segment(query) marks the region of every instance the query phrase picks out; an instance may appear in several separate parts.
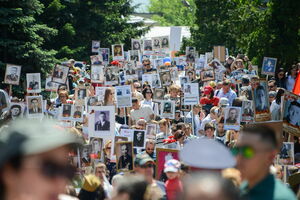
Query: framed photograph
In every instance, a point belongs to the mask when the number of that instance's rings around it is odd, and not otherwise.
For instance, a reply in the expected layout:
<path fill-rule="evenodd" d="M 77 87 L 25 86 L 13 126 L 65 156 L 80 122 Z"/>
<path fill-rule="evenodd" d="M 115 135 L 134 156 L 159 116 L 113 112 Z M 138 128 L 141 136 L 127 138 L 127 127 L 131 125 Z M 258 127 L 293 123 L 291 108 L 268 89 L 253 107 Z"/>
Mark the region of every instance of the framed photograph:
<path fill-rule="evenodd" d="M 145 147 L 146 139 L 146 135 L 145 130 L 134 130 L 133 135 L 133 146 L 136 148 L 143 148 Z"/>
<path fill-rule="evenodd" d="M 119 142 L 124 142 L 129 141 L 129 138 L 128 137 L 120 136 L 115 136 L 114 139 L 114 144 L 112 148 L 115 150 L 111 152 L 113 152 L 113 155 L 116 155 L 116 143 Z"/>
<path fill-rule="evenodd" d="M 182 89 L 184 85 L 184 84 L 189 83 L 190 83 L 189 77 L 187 76 L 181 76 L 180 79 L 180 84 Z"/>
<path fill-rule="evenodd" d="M 81 88 L 76 88 L 75 91 L 75 98 L 76 104 L 80 105 L 84 105 L 85 99 L 87 96 L 88 98 L 88 89 L 84 87 L 79 87 Z"/>
<path fill-rule="evenodd" d="M 92 43 L 92 52 L 94 53 L 98 53 L 99 51 L 100 45 L 100 41 L 93 40 Z"/>
<path fill-rule="evenodd" d="M 160 78 L 162 86 L 167 86 L 171 85 L 171 76 L 170 71 L 163 71 L 159 73 Z"/>
<path fill-rule="evenodd" d="M 18 118 L 22 118 L 24 113 L 25 105 L 22 103 L 10 103 L 9 113 L 10 113 L 13 120 Z"/>
<path fill-rule="evenodd" d="M 52 81 L 57 83 L 64 84 L 66 83 L 69 70 L 69 67 L 61 65 L 56 65 L 54 68 L 52 76 Z"/>
<path fill-rule="evenodd" d="M 161 112 L 160 116 L 163 118 L 174 119 L 175 117 L 175 101 L 162 101 L 161 104 Z"/>
<path fill-rule="evenodd" d="M 161 49 L 161 38 L 159 37 L 153 37 L 152 40 L 152 44 L 153 50 L 157 50 Z"/>
<path fill-rule="evenodd" d="M 114 60 L 124 60 L 124 55 L 123 44 L 114 44 L 116 45 L 112 45 L 113 59 Z"/>
<path fill-rule="evenodd" d="M 294 152 L 294 143 L 292 142 L 283 142 L 283 143 L 280 150 L 278 157 L 278 164 L 281 165 L 294 165 L 295 161 Z"/>
<path fill-rule="evenodd" d="M 152 79 L 150 83 L 151 87 L 154 88 L 161 88 L 161 81 L 159 75 L 160 74 L 150 74 L 152 75 Z"/>
<path fill-rule="evenodd" d="M 117 103 L 117 107 L 131 107 L 132 105 L 132 99 L 131 86 L 129 85 L 125 85 L 123 86 L 117 86 L 115 87 L 115 91 Z"/>
<path fill-rule="evenodd" d="M 105 85 L 117 85 L 118 83 L 118 68 L 114 67 L 106 67 L 105 70 Z"/>
<path fill-rule="evenodd" d="M 127 62 L 125 66 L 125 78 L 126 80 L 131 79 L 138 79 L 138 76 L 136 72 L 134 62 Z"/>
<path fill-rule="evenodd" d="M 199 103 L 199 87 L 198 83 L 187 83 L 183 85 L 184 99 L 183 104 L 186 105 L 194 105 Z"/>
<path fill-rule="evenodd" d="M 108 48 L 100 48 L 99 55 L 101 55 L 103 60 L 103 64 L 107 65 L 109 63 L 110 49 Z"/>
<path fill-rule="evenodd" d="M 227 130 L 240 130 L 241 112 L 241 108 L 239 107 L 226 107 L 225 110 L 224 125 L 224 129 Z"/>
<path fill-rule="evenodd" d="M 283 105 L 284 103 L 283 122 L 283 127 L 284 131 L 297 135 L 299 138 L 300 136 L 300 96 L 294 94 L 290 92 L 286 91 L 286 92 L 284 95 L 284 100 Z"/>
<path fill-rule="evenodd" d="M 72 105 L 70 104 L 62 104 L 61 108 L 60 106 L 60 111 L 58 119 L 61 120 L 71 120 L 72 116 L 71 113 L 72 115 Z"/>
<path fill-rule="evenodd" d="M 169 43 L 170 43 L 169 40 L 169 36 L 162 36 L 161 39 L 161 48 L 165 49 L 169 49 L 170 48 Z"/>
<path fill-rule="evenodd" d="M 141 47 L 142 45 L 141 44 L 141 40 L 137 39 L 131 39 L 131 49 L 135 51 L 141 51 Z"/>
<path fill-rule="evenodd" d="M 130 50 L 129 52 L 129 56 L 130 60 L 129 58 L 130 61 L 140 62 L 140 51 L 138 50 Z"/>
<path fill-rule="evenodd" d="M 89 132 L 90 136 L 98 137 L 103 138 L 112 138 L 113 135 L 114 137 L 115 131 L 115 107 L 113 106 L 95 106 L 89 108 L 94 111 L 90 116 L 89 121 Z"/>
<path fill-rule="evenodd" d="M 91 157 L 92 149 L 92 145 L 88 144 L 84 145 L 83 144 L 81 148 L 80 149 L 80 153 L 81 167 L 86 167 L 91 165 Z"/>
<path fill-rule="evenodd" d="M 43 101 L 42 96 L 26 96 L 27 108 L 27 116 L 30 118 L 41 118 L 43 115 Z"/>
<path fill-rule="evenodd" d="M 240 121 L 245 122 L 249 122 L 254 121 L 254 112 L 253 101 L 249 100 L 244 100 L 242 103 L 242 120 Z"/>
<path fill-rule="evenodd" d="M 186 62 L 189 63 L 194 63 L 196 59 L 196 48 L 194 47 L 186 47 Z"/>
<path fill-rule="evenodd" d="M 90 56 L 91 64 L 92 65 L 102 65 L 103 63 L 103 59 L 101 54 L 97 55 L 94 55 Z"/>
<path fill-rule="evenodd" d="M 147 124 L 146 129 L 146 138 L 153 139 L 157 138 L 156 137 L 157 131 L 157 124 Z"/>
<path fill-rule="evenodd" d="M 164 99 L 165 93 L 165 89 L 163 88 L 155 88 L 153 92 L 153 100 L 158 101 L 160 101 Z"/>
<path fill-rule="evenodd" d="M 100 160 L 101 158 L 103 147 L 103 139 L 101 138 L 91 137 L 90 140 L 90 145 L 92 146 L 92 150 L 91 152 L 93 159 Z"/>
<path fill-rule="evenodd" d="M 117 170 L 118 172 L 123 171 L 133 171 L 133 157 L 134 153 L 133 152 L 133 142 L 128 142 L 128 141 L 126 142 L 116 142 L 116 150 L 117 166 Z"/>
<path fill-rule="evenodd" d="M 40 73 L 27 73 L 26 75 L 27 91 L 29 93 L 40 93 L 41 91 L 41 80 Z"/>
<path fill-rule="evenodd" d="M 153 49 L 152 44 L 152 40 L 144 40 L 143 43 L 143 47 L 144 51 L 152 51 Z"/>
<path fill-rule="evenodd" d="M 71 111 L 73 112 L 71 112 L 72 120 L 71 118 L 72 121 L 83 122 L 83 115 L 84 107 L 80 105 L 72 105 Z"/>
<path fill-rule="evenodd" d="M 56 92 L 58 87 L 60 84 L 56 83 L 57 82 L 52 82 L 52 76 L 50 76 L 46 78 L 45 85 L 45 91 L 47 91 Z"/>
<path fill-rule="evenodd" d="M 269 121 L 271 118 L 270 110 L 269 106 L 269 102 L 268 87 L 267 82 L 263 80 L 260 80 L 255 88 L 252 89 L 252 96 L 254 101 L 255 115 L 255 121 Z"/>
<path fill-rule="evenodd" d="M 104 81 L 104 66 L 100 65 L 92 65 L 91 68 L 91 82 L 94 83 L 103 83 Z"/>
<path fill-rule="evenodd" d="M 177 80 L 178 80 L 179 75 L 178 74 L 178 68 L 176 67 L 172 67 L 170 68 L 171 80 L 175 82 Z"/>
<path fill-rule="evenodd" d="M 173 159 L 180 160 L 179 157 L 179 151 L 174 149 L 156 148 L 156 178 L 157 180 L 161 180 L 161 178 L 164 173 L 164 164 L 169 160 Z"/>
<path fill-rule="evenodd" d="M 101 101 L 98 99 L 100 99 L 99 96 L 88 96 L 90 97 L 86 97 L 85 100 L 85 107 L 87 112 L 89 112 L 89 107 L 92 106 L 99 106 L 101 105 Z"/>
<path fill-rule="evenodd" d="M 275 74 L 276 68 L 277 58 L 264 57 L 263 61 L 261 74 L 270 75 L 274 76 Z"/>
<path fill-rule="evenodd" d="M 19 85 L 20 76 L 21 72 L 21 66 L 12 64 L 7 64 L 6 66 L 6 70 L 4 79 L 4 83 L 12 85 Z"/>
<path fill-rule="evenodd" d="M 205 81 L 210 81 L 215 80 L 215 76 L 213 68 L 212 70 L 208 70 L 202 71 L 200 73 L 201 80 L 204 82 Z"/>

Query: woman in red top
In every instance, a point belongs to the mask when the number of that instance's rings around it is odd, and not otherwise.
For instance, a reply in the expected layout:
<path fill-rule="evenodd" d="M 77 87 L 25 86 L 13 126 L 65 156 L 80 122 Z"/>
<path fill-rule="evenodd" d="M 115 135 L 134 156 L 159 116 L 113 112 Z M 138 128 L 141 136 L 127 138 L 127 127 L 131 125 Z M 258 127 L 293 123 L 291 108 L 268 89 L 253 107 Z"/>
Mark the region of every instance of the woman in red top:
<path fill-rule="evenodd" d="M 202 108 L 207 112 L 205 113 L 209 113 L 210 109 L 214 106 L 218 106 L 219 100 L 219 98 L 215 96 L 214 95 L 214 91 L 212 87 L 210 86 L 205 86 L 204 89 L 204 94 L 205 96 L 200 99 L 200 104 L 204 106 Z"/>

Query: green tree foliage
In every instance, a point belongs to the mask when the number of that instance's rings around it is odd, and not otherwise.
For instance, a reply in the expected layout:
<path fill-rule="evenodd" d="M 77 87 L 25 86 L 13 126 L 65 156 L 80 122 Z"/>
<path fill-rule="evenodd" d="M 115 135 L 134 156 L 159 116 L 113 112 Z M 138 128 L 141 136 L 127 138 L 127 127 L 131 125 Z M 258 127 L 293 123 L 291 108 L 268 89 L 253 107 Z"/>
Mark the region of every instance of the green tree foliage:
<path fill-rule="evenodd" d="M 154 13 L 158 13 L 153 15 L 152 19 L 160 23 L 160 25 L 165 26 L 192 26 L 194 23 L 195 18 L 196 6 L 194 0 L 185 1 L 179 0 L 150 0 L 149 12 Z"/>
<path fill-rule="evenodd" d="M 121 0 L 117 1 L 105 0 L 91 0 L 87 1 L 75 0 L 71 1 L 53 0 L 41 0 L 46 9 L 39 19 L 44 23 L 58 30 L 58 33 L 56 37 L 45 44 L 47 48 L 55 47 L 58 51 L 57 58 L 73 58 L 83 60 L 88 60 L 91 53 L 91 40 L 100 40 L 101 44 L 101 47 L 110 48 L 112 44 L 119 43 L 125 44 L 125 49 L 130 48 L 130 39 L 132 38 L 139 37 L 146 29 L 139 28 L 144 24 L 140 23 L 127 23 L 129 15 L 134 11 L 130 4 L 130 0 Z"/>
<path fill-rule="evenodd" d="M 47 25 L 41 23 L 37 23 L 35 16 L 42 14 L 43 5 L 37 0 L 16 0 L 12 1 L 0 1 L 0 53 L 1 74 L 4 74 L 5 68 L 5 63 L 10 63 L 22 65 L 22 72 L 41 72 L 49 70 L 51 66 L 51 63 L 55 62 L 55 51 L 51 49 L 46 50 L 42 48 L 46 38 L 48 38 L 56 34 L 56 30 L 48 27 Z M 4 75 L 0 77 L 3 79 Z"/>

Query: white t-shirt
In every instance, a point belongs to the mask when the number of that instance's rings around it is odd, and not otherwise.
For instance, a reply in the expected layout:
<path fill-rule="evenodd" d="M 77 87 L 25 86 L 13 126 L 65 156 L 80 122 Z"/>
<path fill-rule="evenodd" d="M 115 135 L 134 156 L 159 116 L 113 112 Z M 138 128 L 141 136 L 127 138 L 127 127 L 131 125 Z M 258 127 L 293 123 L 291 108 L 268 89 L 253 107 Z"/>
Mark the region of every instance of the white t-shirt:
<path fill-rule="evenodd" d="M 139 110 L 131 110 L 131 119 L 135 121 L 136 123 L 140 118 L 144 118 L 148 123 L 151 120 L 150 117 L 154 113 L 152 109 L 149 105 L 141 104 Z"/>

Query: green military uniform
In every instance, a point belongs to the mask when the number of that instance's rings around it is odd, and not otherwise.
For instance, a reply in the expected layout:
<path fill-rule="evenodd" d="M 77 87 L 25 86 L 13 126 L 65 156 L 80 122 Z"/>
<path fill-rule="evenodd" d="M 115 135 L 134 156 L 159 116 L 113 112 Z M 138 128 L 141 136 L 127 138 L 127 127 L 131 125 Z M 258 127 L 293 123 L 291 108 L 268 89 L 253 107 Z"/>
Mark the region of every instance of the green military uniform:
<path fill-rule="evenodd" d="M 274 177 L 273 175 L 269 174 L 264 178 L 264 179 L 257 184 L 251 189 L 248 189 L 248 183 L 246 182 L 242 183 L 241 188 L 240 186 L 241 192 L 241 196 L 246 200 L 296 200 L 296 197 L 292 191 L 279 180 Z"/>

